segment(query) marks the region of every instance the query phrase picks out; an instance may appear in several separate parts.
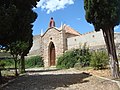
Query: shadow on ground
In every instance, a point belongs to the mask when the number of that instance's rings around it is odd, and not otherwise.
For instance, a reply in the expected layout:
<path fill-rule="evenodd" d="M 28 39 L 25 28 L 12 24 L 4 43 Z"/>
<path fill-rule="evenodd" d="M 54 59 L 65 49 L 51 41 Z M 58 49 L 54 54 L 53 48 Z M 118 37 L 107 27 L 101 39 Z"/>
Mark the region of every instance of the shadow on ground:
<path fill-rule="evenodd" d="M 82 83 L 89 82 L 89 80 L 83 80 L 86 78 L 91 76 L 90 74 L 86 73 L 80 73 L 78 74 L 54 74 L 38 75 L 26 75 L 19 77 L 14 81 L 10 83 L 6 86 L 1 88 L 0 90 L 2 89 L 3 90 L 52 90 L 58 87 L 68 87 L 68 86 L 73 84 Z"/>

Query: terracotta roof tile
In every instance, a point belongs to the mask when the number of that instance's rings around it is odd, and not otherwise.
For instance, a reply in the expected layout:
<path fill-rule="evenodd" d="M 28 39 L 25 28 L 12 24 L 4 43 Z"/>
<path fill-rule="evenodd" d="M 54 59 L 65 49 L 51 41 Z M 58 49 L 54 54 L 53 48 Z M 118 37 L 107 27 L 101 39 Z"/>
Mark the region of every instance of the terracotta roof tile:
<path fill-rule="evenodd" d="M 66 31 L 66 33 L 68 33 L 76 35 L 81 35 L 81 34 L 70 27 L 66 25 L 65 24 L 64 28 Z"/>

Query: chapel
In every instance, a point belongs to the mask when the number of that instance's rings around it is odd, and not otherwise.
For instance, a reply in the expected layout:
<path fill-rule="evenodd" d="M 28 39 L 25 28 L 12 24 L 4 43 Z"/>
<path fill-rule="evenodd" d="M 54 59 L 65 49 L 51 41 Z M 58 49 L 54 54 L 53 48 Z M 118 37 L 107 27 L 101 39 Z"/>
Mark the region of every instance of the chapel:
<path fill-rule="evenodd" d="M 106 48 L 106 47 L 102 33 L 102 31 L 97 32 L 95 31 L 90 32 L 83 34 L 81 34 L 69 26 L 65 24 L 61 25 L 58 29 L 55 25 L 56 24 L 53 18 L 54 17 L 51 17 L 48 27 L 48 28 L 44 34 L 42 35 L 35 35 L 33 38 L 33 45 L 28 55 L 29 56 L 39 55 L 43 57 L 44 61 L 44 66 L 46 67 L 55 66 L 57 62 L 57 57 L 58 57 L 66 51 L 69 50 L 73 49 L 78 48 L 83 45 L 86 44 L 90 49 L 94 50 L 101 49 L 101 50 Z M 115 33 L 115 41 L 117 50 L 117 54 L 119 54 L 120 50 L 120 33 Z"/>

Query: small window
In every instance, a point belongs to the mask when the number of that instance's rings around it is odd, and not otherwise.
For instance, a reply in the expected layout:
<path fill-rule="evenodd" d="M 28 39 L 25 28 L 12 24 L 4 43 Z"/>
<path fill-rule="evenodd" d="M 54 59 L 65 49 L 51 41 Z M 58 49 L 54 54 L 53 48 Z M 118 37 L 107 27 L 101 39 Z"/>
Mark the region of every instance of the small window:
<path fill-rule="evenodd" d="M 52 40 L 52 37 L 49 39 Z"/>
<path fill-rule="evenodd" d="M 77 40 L 75 39 L 74 39 L 75 41 Z"/>

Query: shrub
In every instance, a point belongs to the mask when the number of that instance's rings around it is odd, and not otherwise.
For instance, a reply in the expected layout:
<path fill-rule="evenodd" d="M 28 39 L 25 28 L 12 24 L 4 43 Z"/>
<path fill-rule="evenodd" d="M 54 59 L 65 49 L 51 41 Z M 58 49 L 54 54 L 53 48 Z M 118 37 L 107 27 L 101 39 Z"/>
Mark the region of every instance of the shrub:
<path fill-rule="evenodd" d="M 75 58 L 75 53 L 72 51 L 68 51 L 66 52 L 62 55 L 59 57 L 58 58 L 57 63 L 57 67 L 60 68 L 73 68 L 75 64 L 77 61 Z"/>
<path fill-rule="evenodd" d="M 59 57 L 58 56 L 57 67 L 62 68 L 73 68 L 74 66 L 78 66 L 79 65 L 81 67 L 89 66 L 90 62 L 90 55 L 91 57 L 89 50 L 90 49 L 85 46 L 87 45 L 84 45 L 82 49 L 81 47 L 78 49 L 74 49 L 70 51 L 65 52 L 64 54 Z M 78 63 L 77 64 L 77 65 L 74 64 Z"/>
<path fill-rule="evenodd" d="M 43 67 L 44 65 L 44 64 L 43 60 L 41 56 L 34 56 L 32 57 L 31 57 L 26 60 L 25 61 L 26 68 L 35 67 Z"/>
<path fill-rule="evenodd" d="M 90 53 L 89 48 L 87 48 L 84 44 L 83 48 L 76 49 L 76 51 L 75 51 L 77 55 L 76 56 L 78 63 L 81 67 L 85 67 L 90 65 L 91 54 Z"/>
<path fill-rule="evenodd" d="M 107 67 L 105 66 L 107 66 L 109 61 L 107 53 L 104 51 L 99 51 L 95 52 L 92 52 L 91 60 L 90 65 L 95 69 L 103 69 Z"/>
<path fill-rule="evenodd" d="M 14 67 L 14 60 L 12 59 L 8 59 L 10 60 L 5 60 L 5 66 L 10 67 Z"/>
<path fill-rule="evenodd" d="M 9 68 L 14 67 L 14 60 L 12 59 L 7 59 L 3 60 L 0 60 L 0 66 L 3 66 Z"/>
<path fill-rule="evenodd" d="M 0 60 L 0 69 L 2 66 L 2 69 L 5 65 L 5 62 L 2 60 Z"/>

